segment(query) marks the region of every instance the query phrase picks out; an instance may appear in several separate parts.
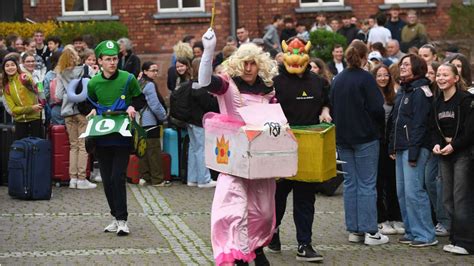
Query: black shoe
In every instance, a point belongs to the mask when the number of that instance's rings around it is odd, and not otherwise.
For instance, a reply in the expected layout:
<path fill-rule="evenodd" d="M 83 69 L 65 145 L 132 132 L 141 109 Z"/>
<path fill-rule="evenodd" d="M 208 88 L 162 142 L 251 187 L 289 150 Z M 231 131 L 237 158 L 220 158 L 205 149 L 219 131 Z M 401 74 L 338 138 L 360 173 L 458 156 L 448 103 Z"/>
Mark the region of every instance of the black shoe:
<path fill-rule="evenodd" d="M 270 266 L 270 264 L 264 253 L 263 248 L 264 247 L 262 247 L 255 250 L 256 257 L 254 261 L 255 265 L 258 266 Z"/>
<path fill-rule="evenodd" d="M 249 265 L 248 262 L 244 262 L 243 260 L 235 260 L 234 262 L 236 266 L 247 266 Z"/>
<path fill-rule="evenodd" d="M 281 253 L 281 244 L 279 236 L 279 231 L 277 230 L 274 234 L 271 241 L 268 245 L 267 247 L 269 252 L 274 253 Z"/>
<path fill-rule="evenodd" d="M 321 255 L 316 251 L 313 248 L 310 244 L 306 245 L 299 245 L 298 248 L 296 259 L 297 261 L 301 261 L 314 262 L 321 261 L 323 260 L 323 256 Z"/>

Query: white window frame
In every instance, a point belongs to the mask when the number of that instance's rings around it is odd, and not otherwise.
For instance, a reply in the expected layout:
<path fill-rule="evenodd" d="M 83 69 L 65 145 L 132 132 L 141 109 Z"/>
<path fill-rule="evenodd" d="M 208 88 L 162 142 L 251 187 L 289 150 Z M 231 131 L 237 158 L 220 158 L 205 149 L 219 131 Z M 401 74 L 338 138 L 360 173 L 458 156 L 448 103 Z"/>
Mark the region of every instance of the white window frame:
<path fill-rule="evenodd" d="M 64 16 L 68 16 L 87 15 L 111 15 L 111 0 L 106 0 L 107 10 L 97 10 L 89 11 L 88 8 L 88 0 L 82 0 L 84 3 L 84 11 L 66 11 L 66 7 L 65 2 L 67 0 L 61 0 L 62 10 L 63 17 Z"/>
<path fill-rule="evenodd" d="M 159 0 L 157 0 L 158 11 L 159 13 L 176 12 L 201 12 L 205 11 L 205 0 L 200 0 L 200 6 L 198 7 L 183 8 L 183 0 L 177 0 L 178 2 L 178 8 L 161 8 L 161 1 Z"/>
<path fill-rule="evenodd" d="M 427 3 L 430 1 L 426 0 L 385 0 L 385 4 L 399 4 L 416 3 Z"/>
<path fill-rule="evenodd" d="M 344 4 L 344 0 L 340 0 L 337 2 L 323 2 L 323 0 L 316 0 L 319 2 L 315 3 L 302 3 L 301 0 L 300 1 L 300 7 L 313 7 L 330 6 L 343 6 Z"/>

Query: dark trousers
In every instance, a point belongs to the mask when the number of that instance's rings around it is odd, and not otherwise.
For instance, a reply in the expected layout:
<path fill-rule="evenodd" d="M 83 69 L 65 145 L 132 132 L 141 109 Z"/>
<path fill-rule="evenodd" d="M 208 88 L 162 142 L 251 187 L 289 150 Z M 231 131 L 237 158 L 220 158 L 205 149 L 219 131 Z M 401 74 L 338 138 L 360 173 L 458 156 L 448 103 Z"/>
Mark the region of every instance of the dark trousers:
<path fill-rule="evenodd" d="M 130 152 L 130 147 L 106 146 L 108 147 L 96 147 L 96 153 L 105 193 L 111 211 L 111 215 L 118 220 L 127 220 L 128 214 L 127 209 L 126 186 L 126 173 Z"/>
<path fill-rule="evenodd" d="M 16 140 L 22 139 L 28 137 L 34 137 L 43 138 L 43 133 L 42 122 L 39 118 L 38 120 L 34 120 L 29 122 L 15 122 L 15 133 L 14 135 Z"/>
<path fill-rule="evenodd" d="M 302 182 L 282 179 L 283 180 L 278 181 L 276 187 L 275 201 L 276 215 L 276 227 L 280 225 L 285 212 L 288 194 L 293 190 L 293 217 L 295 224 L 297 233 L 296 237 L 297 237 L 298 244 L 311 244 L 312 232 L 312 226 L 314 218 L 315 205 L 315 197 L 316 187 L 315 183 Z"/>
<path fill-rule="evenodd" d="M 379 158 L 377 181 L 377 216 L 378 224 L 387 221 L 402 221 L 398 199 L 397 195 L 396 184 L 395 165 L 395 161 L 390 158 L 388 154 L 388 148 L 387 144 L 381 143 L 380 147 Z"/>
<path fill-rule="evenodd" d="M 470 150 L 466 150 L 459 153 L 448 156 L 441 156 L 440 164 L 443 183 L 443 203 L 452 222 L 450 239 L 452 244 L 462 247 L 472 253 L 474 252 L 474 190 L 474 179 L 472 175 L 474 168 L 474 162 L 473 155 Z"/>

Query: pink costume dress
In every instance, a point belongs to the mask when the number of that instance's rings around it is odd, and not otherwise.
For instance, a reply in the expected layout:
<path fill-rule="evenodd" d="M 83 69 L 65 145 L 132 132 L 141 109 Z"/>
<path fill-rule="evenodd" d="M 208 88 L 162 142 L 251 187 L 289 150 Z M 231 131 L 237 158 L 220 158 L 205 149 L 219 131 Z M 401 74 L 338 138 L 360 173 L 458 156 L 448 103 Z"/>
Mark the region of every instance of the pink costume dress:
<path fill-rule="evenodd" d="M 275 178 L 253 180 L 220 173 L 218 179 L 212 206 L 211 221 L 211 238 L 214 256 L 217 265 L 233 264 L 235 260 L 251 261 L 255 259 L 255 249 L 265 246 L 270 242 L 274 231 L 275 221 Z M 275 94 L 274 90 L 264 95 L 241 93 L 232 79 L 226 74 L 219 76 L 222 82 L 222 87 L 216 94 L 221 114 L 227 115 L 234 119 L 243 121 L 238 113 L 237 108 L 258 103 L 269 103 Z"/>

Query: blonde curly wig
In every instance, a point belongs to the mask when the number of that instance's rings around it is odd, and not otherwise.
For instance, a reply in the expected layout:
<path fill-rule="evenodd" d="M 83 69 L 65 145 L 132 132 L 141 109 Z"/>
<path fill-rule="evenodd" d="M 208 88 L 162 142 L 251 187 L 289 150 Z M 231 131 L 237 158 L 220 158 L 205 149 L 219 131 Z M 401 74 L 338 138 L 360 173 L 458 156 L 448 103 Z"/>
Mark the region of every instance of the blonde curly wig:
<path fill-rule="evenodd" d="M 224 72 L 228 74 L 232 77 L 242 76 L 244 73 L 244 62 L 249 61 L 255 61 L 258 68 L 258 75 L 264 82 L 266 86 L 273 86 L 273 77 L 278 74 L 277 62 L 270 57 L 269 53 L 263 52 L 263 49 L 252 43 L 248 43 L 240 46 L 237 51 L 233 54 L 227 59 L 227 63 L 224 67 Z"/>
<path fill-rule="evenodd" d="M 194 56 L 193 54 L 193 50 L 189 43 L 185 43 L 180 41 L 175 45 L 173 46 L 173 50 L 176 56 L 176 57 L 180 57 L 187 58 L 190 60 L 192 60 Z"/>

